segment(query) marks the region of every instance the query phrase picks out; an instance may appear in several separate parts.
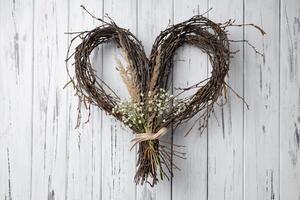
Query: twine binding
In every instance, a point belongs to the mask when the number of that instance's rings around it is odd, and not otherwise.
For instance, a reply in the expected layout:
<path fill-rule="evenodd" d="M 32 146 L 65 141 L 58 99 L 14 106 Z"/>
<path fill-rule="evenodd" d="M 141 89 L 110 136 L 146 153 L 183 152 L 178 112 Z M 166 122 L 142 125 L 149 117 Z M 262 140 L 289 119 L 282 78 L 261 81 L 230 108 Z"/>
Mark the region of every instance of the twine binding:
<path fill-rule="evenodd" d="M 160 130 L 155 133 L 138 133 L 134 134 L 135 136 L 135 138 L 130 141 L 131 143 L 130 151 L 131 150 L 137 145 L 137 144 L 145 141 L 154 140 L 158 139 L 167 133 L 167 129 L 166 127 L 162 127 Z"/>

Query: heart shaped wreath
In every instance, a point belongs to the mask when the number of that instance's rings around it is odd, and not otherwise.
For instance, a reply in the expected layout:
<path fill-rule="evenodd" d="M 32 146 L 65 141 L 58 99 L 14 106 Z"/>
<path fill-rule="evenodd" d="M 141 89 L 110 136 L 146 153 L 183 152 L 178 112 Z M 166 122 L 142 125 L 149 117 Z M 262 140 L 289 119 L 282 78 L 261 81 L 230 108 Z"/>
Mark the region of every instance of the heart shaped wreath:
<path fill-rule="evenodd" d="M 182 157 L 181 153 L 170 148 L 166 142 L 159 139 L 171 125 L 175 127 L 200 113 L 201 125 L 201 130 L 207 127 L 207 120 L 213 110 L 213 106 L 229 85 L 224 81 L 229 69 L 230 58 L 235 52 L 230 52 L 227 27 L 250 25 L 260 30 L 263 35 L 264 31 L 254 24 L 235 25 L 233 19 L 223 23 L 216 23 L 201 15 L 197 15 L 188 20 L 172 26 L 161 32 L 154 42 L 149 60 L 146 56 L 142 44 L 130 31 L 120 27 L 111 19 L 107 22 L 92 15 L 82 6 L 84 10 L 103 24 L 90 31 L 77 32 L 68 34 L 77 34 L 72 40 L 67 55 L 66 63 L 74 56 L 75 76 L 71 75 L 67 64 L 67 70 L 72 84 L 80 101 L 89 109 L 91 105 L 95 105 L 125 124 L 134 132 L 135 137 L 131 148 L 138 144 L 138 152 L 137 169 L 135 179 L 136 184 L 142 184 L 146 182 L 153 186 L 161 179 L 165 177 L 169 178 L 167 171 L 172 175 L 172 168 L 178 168 L 171 160 L 172 156 Z M 185 44 L 192 45 L 197 47 L 208 56 L 212 67 L 211 77 L 200 82 L 190 87 L 182 89 L 182 93 L 197 88 L 195 94 L 179 100 L 174 96 L 167 93 L 169 75 L 173 67 L 172 60 L 176 50 Z M 124 101 L 97 75 L 91 64 L 89 57 L 94 48 L 99 45 L 113 40 L 121 50 L 127 63 L 127 67 L 117 60 L 118 70 L 129 92 L 130 100 Z M 81 43 L 76 47 L 74 52 L 70 55 L 70 47 L 77 38 L 81 38 Z M 249 42 L 244 40 L 240 42 L 247 42 L 255 51 L 259 53 Z M 78 116 L 80 120 L 80 107 Z"/>

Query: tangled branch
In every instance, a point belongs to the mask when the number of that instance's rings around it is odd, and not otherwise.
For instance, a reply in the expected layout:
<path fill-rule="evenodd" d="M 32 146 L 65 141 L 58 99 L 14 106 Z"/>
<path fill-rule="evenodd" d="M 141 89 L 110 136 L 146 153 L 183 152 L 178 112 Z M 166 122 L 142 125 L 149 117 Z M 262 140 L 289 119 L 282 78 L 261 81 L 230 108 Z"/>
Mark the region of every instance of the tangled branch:
<path fill-rule="evenodd" d="M 74 67 L 75 76 L 71 75 L 68 63 L 67 70 L 72 84 L 79 99 L 88 109 L 91 105 L 95 105 L 125 124 L 138 136 L 134 140 L 139 145 L 138 150 L 137 171 L 135 177 L 136 184 L 148 182 L 152 186 L 164 177 L 169 178 L 167 171 L 172 175 L 172 168 L 178 168 L 171 160 L 172 156 L 185 157 L 183 154 L 157 138 L 160 130 L 164 130 L 172 125 L 176 127 L 180 124 L 189 120 L 198 113 L 201 120 L 200 128 L 202 132 L 207 126 L 207 120 L 212 112 L 215 104 L 228 86 L 224 80 L 229 70 L 230 59 L 235 52 L 230 52 L 230 41 L 228 37 L 227 27 L 240 25 L 235 25 L 233 19 L 223 23 L 216 23 L 201 15 L 196 15 L 190 19 L 172 26 L 161 32 L 154 42 L 149 60 L 146 56 L 142 44 L 130 31 L 120 27 L 111 19 L 107 22 L 92 15 L 87 11 L 93 17 L 103 24 L 92 30 L 72 33 L 71 34 L 75 35 L 71 41 L 66 60 L 67 64 L 71 58 L 75 60 Z M 176 96 L 167 94 L 168 80 L 173 66 L 172 62 L 174 55 L 178 48 L 185 44 L 195 46 L 208 56 L 212 69 L 210 77 L 192 86 L 182 89 L 182 93 L 194 89 L 198 89 L 193 95 L 177 100 Z M 118 96 L 96 73 L 90 61 L 90 55 L 93 50 L 100 45 L 112 41 L 119 47 L 126 61 L 126 66 L 117 60 L 119 72 L 130 94 L 130 101 L 122 101 Z M 74 42 L 78 39 L 82 40 L 73 53 L 69 52 Z M 258 26 L 251 24 L 246 24 L 257 28 L 263 35 L 264 33 Z M 248 41 L 240 41 L 247 43 L 254 48 Z M 81 112 L 79 107 L 79 118 Z"/>

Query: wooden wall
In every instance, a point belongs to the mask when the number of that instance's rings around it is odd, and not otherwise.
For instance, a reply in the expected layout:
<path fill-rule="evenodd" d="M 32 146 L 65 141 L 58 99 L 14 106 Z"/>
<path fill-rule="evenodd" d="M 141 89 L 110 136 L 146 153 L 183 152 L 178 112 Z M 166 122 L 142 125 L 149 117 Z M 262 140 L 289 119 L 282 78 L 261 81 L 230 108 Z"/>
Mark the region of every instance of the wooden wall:
<path fill-rule="evenodd" d="M 77 200 L 111 199 L 134 200 L 178 200 L 187 199 L 210 200 L 300 200 L 300 0 L 188 0 L 84 0 L 0 0 L 0 172 L 0 200 L 58 200 L 62 199 Z M 162 182 L 154 188 L 147 186 L 137 186 L 132 182 L 135 172 L 136 150 L 129 151 L 129 142 L 132 138 L 131 132 L 124 126 L 95 107 L 91 108 L 91 121 L 75 130 L 78 102 L 71 87 L 63 89 L 64 84 L 68 81 L 64 61 L 70 36 L 63 33 L 90 29 L 100 24 L 80 8 L 81 3 L 95 15 L 103 18 L 106 12 L 121 26 L 130 29 L 142 42 L 148 55 L 155 37 L 170 24 L 177 23 L 213 8 L 206 16 L 217 22 L 223 22 L 230 18 L 236 19 L 237 23 L 256 23 L 268 33 L 264 38 L 251 27 L 240 28 L 234 27 L 230 28 L 230 38 L 237 40 L 247 39 L 265 54 L 264 58 L 254 53 L 250 47 L 241 43 L 231 43 L 232 50 L 241 50 L 231 61 L 230 72 L 227 81 L 250 105 L 249 109 L 229 90 L 227 104 L 223 107 L 215 106 L 215 115 L 210 118 L 207 130 L 201 135 L 196 125 L 187 137 L 182 136 L 192 123 L 179 127 L 169 138 L 173 137 L 174 143 L 186 145 L 187 160 L 174 160 L 182 171 L 176 171 L 171 181 Z M 205 55 L 198 49 L 191 47 L 180 48 L 174 59 L 173 87 L 188 86 L 210 75 L 211 67 Z M 119 51 L 112 43 L 96 48 L 92 56 L 92 61 L 100 76 L 122 97 L 126 97 L 127 93 L 115 69 L 115 56 L 121 56 Z M 85 111 L 83 119 L 88 117 Z"/>

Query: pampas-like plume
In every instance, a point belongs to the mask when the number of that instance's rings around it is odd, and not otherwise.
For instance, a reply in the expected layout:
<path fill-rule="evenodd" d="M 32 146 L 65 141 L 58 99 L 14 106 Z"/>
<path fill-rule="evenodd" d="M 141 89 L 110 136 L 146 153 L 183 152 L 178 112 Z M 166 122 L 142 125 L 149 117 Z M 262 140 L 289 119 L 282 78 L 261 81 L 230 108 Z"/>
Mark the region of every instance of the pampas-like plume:
<path fill-rule="evenodd" d="M 122 63 L 119 59 L 116 59 L 117 65 L 118 65 L 117 69 L 119 72 L 123 81 L 126 86 L 127 90 L 128 90 L 129 94 L 134 101 L 138 102 L 140 94 L 139 96 L 140 91 L 138 85 L 136 85 L 132 78 L 132 70 L 129 69 L 131 68 L 125 68 Z"/>
<path fill-rule="evenodd" d="M 134 67 L 134 65 L 131 59 L 130 60 L 129 52 L 123 48 L 121 47 L 125 47 L 129 44 L 124 43 L 126 42 L 124 41 L 121 33 L 118 33 L 120 38 L 121 51 L 122 55 L 126 62 L 127 64 L 128 62 L 127 68 L 124 67 L 121 61 L 117 59 L 118 69 L 122 78 L 123 82 L 124 82 L 131 97 L 131 98 L 137 102 L 141 101 L 140 100 L 140 93 L 141 91 L 139 87 L 139 82 L 137 76 L 136 70 Z"/>

